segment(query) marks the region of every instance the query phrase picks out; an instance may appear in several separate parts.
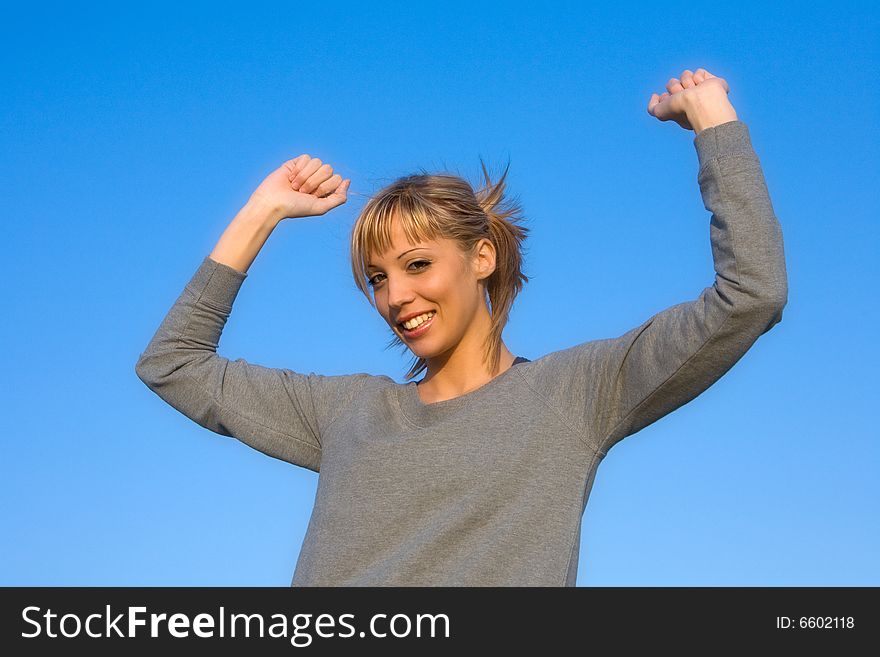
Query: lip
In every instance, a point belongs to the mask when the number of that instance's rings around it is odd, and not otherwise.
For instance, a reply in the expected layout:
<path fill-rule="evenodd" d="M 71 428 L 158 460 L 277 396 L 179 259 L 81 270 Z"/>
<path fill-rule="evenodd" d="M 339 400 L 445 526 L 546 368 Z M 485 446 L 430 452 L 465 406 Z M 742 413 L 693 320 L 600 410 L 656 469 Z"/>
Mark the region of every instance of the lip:
<path fill-rule="evenodd" d="M 396 321 L 398 324 L 402 323 L 419 316 L 433 311 L 433 309 L 427 309 L 427 310 L 415 312 L 402 316 L 398 317 Z"/>
<path fill-rule="evenodd" d="M 401 330 L 405 338 L 412 339 L 420 337 L 428 331 L 438 315 L 435 313 L 430 319 L 422 323 L 415 329 L 411 331 L 405 328 L 401 327 Z"/>

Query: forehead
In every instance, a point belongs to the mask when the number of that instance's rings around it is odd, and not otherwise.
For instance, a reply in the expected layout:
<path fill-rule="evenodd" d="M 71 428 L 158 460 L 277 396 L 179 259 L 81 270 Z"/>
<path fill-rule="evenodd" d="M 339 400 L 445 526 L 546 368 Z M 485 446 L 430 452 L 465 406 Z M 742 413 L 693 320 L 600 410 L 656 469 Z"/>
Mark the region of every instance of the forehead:
<path fill-rule="evenodd" d="M 454 247 L 453 241 L 443 238 L 431 238 L 414 235 L 411 241 L 402 224 L 396 217 L 390 222 L 389 229 L 390 244 L 386 245 L 378 243 L 371 245 L 373 251 L 368 254 L 368 266 L 375 266 L 381 264 L 392 264 L 397 261 L 400 256 L 413 249 L 425 249 L 437 251 L 445 251 Z M 420 252 L 415 250 L 414 254 Z"/>

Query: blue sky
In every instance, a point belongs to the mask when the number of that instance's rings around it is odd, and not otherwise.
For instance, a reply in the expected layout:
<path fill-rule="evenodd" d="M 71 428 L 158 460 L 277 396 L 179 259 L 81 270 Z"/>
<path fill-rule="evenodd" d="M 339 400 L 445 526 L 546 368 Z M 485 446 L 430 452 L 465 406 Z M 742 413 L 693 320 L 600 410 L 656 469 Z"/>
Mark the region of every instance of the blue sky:
<path fill-rule="evenodd" d="M 731 102 L 750 130 L 784 234 L 790 297 L 781 323 L 764 335 L 735 367 L 697 399 L 615 446 L 600 466 L 584 518 L 578 586 L 683 585 L 879 585 L 880 434 L 874 421 L 877 399 L 878 86 L 878 11 L 873 3 L 709 3 L 695 11 L 691 3 L 400 3 L 230 4 L 153 4 L 134 10 L 111 5 L 7 10 L 0 30 L 5 89 L 0 118 L 0 184 L 6 252 L 2 437 L 0 575 L 1 585 L 288 585 L 311 512 L 318 476 L 201 428 L 158 399 L 135 375 L 134 364 L 177 295 L 251 192 L 280 162 L 306 152 L 353 179 L 348 203 L 319 218 L 288 220 L 279 226 L 250 270 L 220 344 L 221 355 L 304 372 L 386 374 L 402 382 L 409 360 L 387 344 L 387 327 L 354 287 L 347 259 L 349 229 L 367 197 L 395 178 L 423 167 L 478 179 L 480 156 L 497 173 L 510 158 L 509 187 L 529 217 L 526 272 L 532 279 L 517 300 L 504 338 L 512 352 L 531 358 L 592 339 L 618 336 L 669 305 L 695 298 L 713 279 L 708 216 L 699 193 L 693 133 L 647 115 L 647 99 L 683 70 L 703 67 L 729 81 Z M 547 320 L 558 308 L 567 308 L 567 322 Z M 326 316 L 351 317 L 346 324 L 315 321 Z"/>

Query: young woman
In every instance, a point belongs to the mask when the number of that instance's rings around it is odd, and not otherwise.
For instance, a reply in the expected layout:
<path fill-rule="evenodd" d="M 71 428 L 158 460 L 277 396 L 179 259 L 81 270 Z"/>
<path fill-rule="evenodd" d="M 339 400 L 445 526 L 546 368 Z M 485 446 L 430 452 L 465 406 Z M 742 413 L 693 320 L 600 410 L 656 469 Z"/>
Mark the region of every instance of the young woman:
<path fill-rule="evenodd" d="M 449 175 L 411 175 L 384 188 L 364 206 L 352 230 L 351 249 L 354 280 L 415 361 L 404 384 L 366 373 L 332 376 L 268 368 L 216 354 L 221 333 L 248 269 L 265 241 L 282 219 L 324 214 L 346 201 L 349 184 L 322 161 L 304 154 L 285 163 L 258 187 L 193 275 L 138 361 L 136 373 L 162 399 L 199 424 L 219 434 L 231 436 L 268 455 L 320 473 L 314 508 L 291 585 L 504 585 L 575 586 L 582 517 L 598 465 L 613 445 L 693 399 L 731 368 L 763 333 L 780 321 L 787 298 L 787 281 L 781 232 L 749 134 L 728 100 L 728 83 L 700 68 L 667 82 L 667 93 L 651 95 L 647 110 L 653 116 L 695 132 L 699 184 L 706 209 L 711 212 L 710 236 L 716 276 L 696 299 L 667 308 L 619 337 L 590 341 L 531 360 L 513 355 L 500 338 L 512 304 L 523 283 L 521 244 L 526 235 L 516 207 L 503 199 L 504 178 L 475 192 L 462 178 Z M 551 321 L 565 321 L 564 306 Z"/>

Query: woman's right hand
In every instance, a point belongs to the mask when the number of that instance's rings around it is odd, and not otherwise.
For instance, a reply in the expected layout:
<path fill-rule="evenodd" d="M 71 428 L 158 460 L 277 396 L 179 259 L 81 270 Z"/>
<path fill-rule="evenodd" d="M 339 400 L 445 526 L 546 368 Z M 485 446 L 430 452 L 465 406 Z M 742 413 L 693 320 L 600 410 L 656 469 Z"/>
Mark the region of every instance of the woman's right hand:
<path fill-rule="evenodd" d="M 270 174 L 265 179 L 252 194 L 252 198 L 276 208 L 281 215 L 281 219 L 323 215 L 332 209 L 346 202 L 351 179 L 342 179 L 340 175 L 334 174 L 331 166 L 306 154 L 302 154 L 296 158 L 289 160 Z"/>

